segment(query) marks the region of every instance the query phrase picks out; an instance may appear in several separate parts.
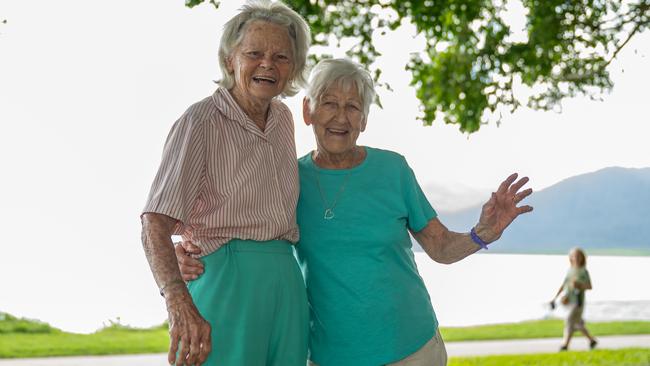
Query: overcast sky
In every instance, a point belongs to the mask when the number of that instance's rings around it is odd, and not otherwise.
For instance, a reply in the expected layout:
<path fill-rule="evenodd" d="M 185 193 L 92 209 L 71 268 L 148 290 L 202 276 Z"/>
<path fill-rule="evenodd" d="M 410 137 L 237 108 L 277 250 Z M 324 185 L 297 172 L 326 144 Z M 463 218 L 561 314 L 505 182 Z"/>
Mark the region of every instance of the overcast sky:
<path fill-rule="evenodd" d="M 139 214 L 160 159 L 163 142 L 173 122 L 191 104 L 212 93 L 219 75 L 216 55 L 221 27 L 241 2 L 225 1 L 218 12 L 208 5 L 188 10 L 182 1 L 93 1 L 0 0 L 0 18 L 9 22 L 0 26 L 0 158 L 3 174 L 0 183 L 0 217 L 4 238 L 0 260 L 0 310 L 43 319 L 72 330 L 93 330 L 107 319 L 119 316 L 140 324 L 159 323 L 163 309 L 139 242 Z M 403 70 L 410 52 L 416 51 L 422 39 L 413 38 L 409 28 L 377 40 L 384 57 L 379 62 L 394 92 L 380 91 L 384 109 L 371 108 L 368 130 L 360 137 L 361 144 L 394 150 L 406 156 L 436 208 L 455 209 L 474 202 L 514 170 L 531 177 L 531 187 L 538 190 L 571 176 L 611 166 L 650 167 L 647 87 L 650 83 L 650 32 L 633 39 L 610 68 L 616 88 L 599 103 L 583 98 L 566 101 L 562 114 L 521 109 L 514 115 L 505 115 L 500 127 L 490 124 L 471 136 L 460 134 L 455 126 L 438 125 L 423 128 L 417 119 L 418 103 L 413 89 L 409 87 L 410 75 Z M 300 108 L 301 95 L 285 100 L 295 114 L 297 153 L 304 155 L 315 146 L 311 130 L 302 124 Z M 523 20 L 515 10 L 512 23 L 520 25 Z M 153 311 L 130 311 L 134 304 Z"/>

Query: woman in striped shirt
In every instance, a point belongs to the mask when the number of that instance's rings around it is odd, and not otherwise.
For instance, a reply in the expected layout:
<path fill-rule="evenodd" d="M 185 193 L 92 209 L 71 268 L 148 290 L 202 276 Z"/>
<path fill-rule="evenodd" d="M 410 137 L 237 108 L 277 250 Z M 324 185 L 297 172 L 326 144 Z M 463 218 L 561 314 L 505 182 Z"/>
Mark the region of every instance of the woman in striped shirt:
<path fill-rule="evenodd" d="M 219 48 L 219 59 L 223 78 L 214 94 L 192 105 L 173 126 L 165 144 L 161 163 L 142 214 L 142 241 L 154 278 L 167 304 L 171 338 L 169 362 L 178 365 L 273 365 L 304 366 L 307 352 L 308 314 L 304 282 L 293 254 L 293 245 L 298 239 L 295 211 L 299 192 L 292 116 L 288 109 L 277 97 L 294 95 L 305 82 L 305 65 L 311 36 L 306 22 L 296 13 L 280 2 L 251 1 L 225 25 Z M 205 268 L 203 277 L 186 287 L 178 268 L 171 237 L 175 234 L 192 241 L 203 250 L 200 259 Z"/>

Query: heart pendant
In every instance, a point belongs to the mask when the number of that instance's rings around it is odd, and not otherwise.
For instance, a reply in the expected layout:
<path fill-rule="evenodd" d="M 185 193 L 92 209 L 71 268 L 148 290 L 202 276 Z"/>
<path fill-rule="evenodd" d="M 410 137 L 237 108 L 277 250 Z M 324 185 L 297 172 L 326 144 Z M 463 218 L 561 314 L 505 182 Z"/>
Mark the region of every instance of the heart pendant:
<path fill-rule="evenodd" d="M 328 208 L 328 209 L 325 210 L 324 215 L 324 219 L 329 220 L 333 218 L 334 216 L 333 210 Z"/>

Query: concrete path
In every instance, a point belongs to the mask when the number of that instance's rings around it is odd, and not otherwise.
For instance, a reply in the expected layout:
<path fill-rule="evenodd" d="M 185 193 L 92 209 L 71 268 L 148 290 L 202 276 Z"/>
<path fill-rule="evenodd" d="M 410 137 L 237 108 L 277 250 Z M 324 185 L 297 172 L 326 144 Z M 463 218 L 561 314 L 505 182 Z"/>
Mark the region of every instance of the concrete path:
<path fill-rule="evenodd" d="M 473 356 L 503 354 L 548 353 L 558 352 L 561 338 L 548 338 L 546 339 L 536 339 L 489 341 L 447 342 L 446 347 L 450 357 L 461 356 Z M 94 356 L 62 357 L 0 360 L 0 366 L 159 366 L 166 365 L 166 354 L 147 354 L 145 355 L 108 356 Z M 598 338 L 599 343 L 597 348 L 606 349 L 614 349 L 634 347 L 650 348 L 650 335 L 637 335 L 633 336 L 604 336 Z M 586 338 L 578 337 L 571 342 L 571 350 L 587 350 L 588 346 Z"/>
<path fill-rule="evenodd" d="M 508 354 L 552 353 L 558 351 L 562 341 L 562 338 L 544 338 L 542 339 L 504 340 L 486 341 L 448 342 L 446 345 L 448 355 L 452 357 L 457 356 L 472 356 L 485 355 Z M 597 349 L 615 349 L 635 347 L 644 348 L 650 348 L 650 335 L 626 335 L 622 336 L 602 336 L 597 338 L 598 342 Z M 589 349 L 587 339 L 583 337 L 575 337 L 570 344 L 570 350 L 576 351 Z"/>

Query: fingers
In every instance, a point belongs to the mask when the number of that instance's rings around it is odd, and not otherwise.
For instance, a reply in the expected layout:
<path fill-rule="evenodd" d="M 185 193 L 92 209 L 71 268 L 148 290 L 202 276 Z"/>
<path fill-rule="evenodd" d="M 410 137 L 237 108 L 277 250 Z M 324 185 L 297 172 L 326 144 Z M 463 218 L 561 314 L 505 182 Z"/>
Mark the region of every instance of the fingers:
<path fill-rule="evenodd" d="M 527 213 L 533 211 L 533 207 L 528 205 L 526 205 L 517 208 L 517 214 L 522 214 Z"/>
<path fill-rule="evenodd" d="M 189 348 L 189 352 L 187 358 L 187 365 L 193 366 L 193 365 L 197 364 L 197 360 L 201 349 L 201 338 L 197 329 L 192 332 Z"/>
<path fill-rule="evenodd" d="M 183 257 L 188 255 L 188 253 L 182 245 L 182 243 L 180 244 L 175 244 L 174 246 L 174 250 L 177 257 L 178 258 Z"/>
<path fill-rule="evenodd" d="M 200 365 L 206 361 L 208 356 L 211 351 L 211 332 L 210 334 L 211 329 L 209 325 L 203 330 L 203 335 L 201 341 L 201 346 L 199 354 L 197 358 L 197 364 Z"/>
<path fill-rule="evenodd" d="M 178 366 L 188 365 L 192 365 L 191 363 L 187 362 L 186 361 L 187 358 L 189 353 L 189 350 L 191 342 L 186 335 L 186 337 L 182 337 L 181 342 L 181 346 L 180 351 L 178 354 L 177 360 L 175 365 Z"/>
<path fill-rule="evenodd" d="M 202 319 L 189 330 L 189 346 L 187 346 L 188 351 L 186 358 L 186 365 L 191 366 L 204 364 L 211 350 L 211 328 L 208 322 Z M 183 349 L 180 350 L 179 357 L 183 354 Z"/>
<path fill-rule="evenodd" d="M 510 192 L 514 193 L 519 191 L 529 180 L 529 178 L 528 177 L 524 177 L 522 178 L 511 186 L 509 190 Z"/>
<path fill-rule="evenodd" d="M 204 269 L 202 262 L 197 259 L 193 258 L 188 255 L 189 253 L 184 245 L 190 242 L 183 242 L 183 244 L 175 246 L 175 252 L 177 260 L 182 277 L 184 281 L 190 281 L 196 279 L 203 273 Z M 190 243 L 189 245 L 194 245 Z M 200 249 L 198 251 L 200 254 Z"/>
<path fill-rule="evenodd" d="M 170 332 L 170 348 L 168 356 L 168 361 L 170 365 L 174 365 L 176 360 L 176 355 L 178 348 L 179 339 L 179 335 L 175 328 L 171 328 L 173 329 Z"/>
<path fill-rule="evenodd" d="M 204 272 L 204 268 L 202 262 L 196 259 L 190 257 L 184 256 L 186 257 L 178 257 L 178 261 L 179 267 L 183 280 L 188 281 L 194 280 Z"/>
<path fill-rule="evenodd" d="M 531 189 L 533 188 L 529 188 L 525 190 L 516 194 L 514 199 L 515 203 L 518 203 L 531 194 L 533 190 Z"/>
<path fill-rule="evenodd" d="M 199 270 L 198 274 L 203 272 L 203 263 L 199 260 L 195 258 L 190 257 L 186 255 L 182 255 L 184 256 L 177 256 L 177 260 L 179 264 L 180 265 L 185 266 L 192 269 L 197 269 Z"/>
<path fill-rule="evenodd" d="M 516 179 L 518 175 L 517 173 L 513 173 L 501 183 L 496 193 L 496 194 L 500 195 L 505 193 L 509 190 L 508 189 Z"/>
<path fill-rule="evenodd" d="M 199 277 L 195 274 L 190 274 L 183 272 L 183 270 L 182 268 L 180 269 L 181 273 L 182 281 L 189 282 Z"/>
<path fill-rule="evenodd" d="M 181 244 L 185 250 L 186 251 L 191 254 L 199 254 L 201 253 L 201 249 L 190 241 L 183 241 Z"/>

